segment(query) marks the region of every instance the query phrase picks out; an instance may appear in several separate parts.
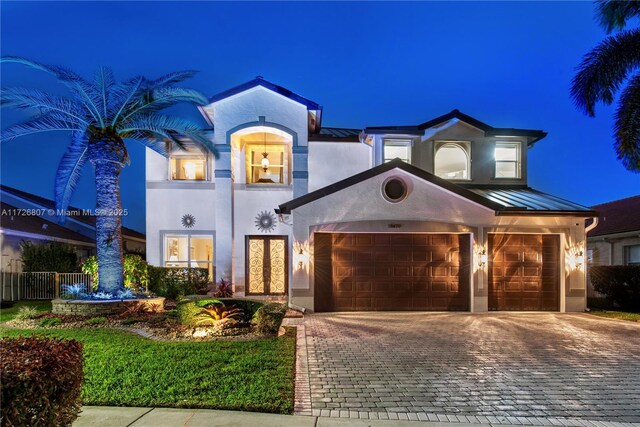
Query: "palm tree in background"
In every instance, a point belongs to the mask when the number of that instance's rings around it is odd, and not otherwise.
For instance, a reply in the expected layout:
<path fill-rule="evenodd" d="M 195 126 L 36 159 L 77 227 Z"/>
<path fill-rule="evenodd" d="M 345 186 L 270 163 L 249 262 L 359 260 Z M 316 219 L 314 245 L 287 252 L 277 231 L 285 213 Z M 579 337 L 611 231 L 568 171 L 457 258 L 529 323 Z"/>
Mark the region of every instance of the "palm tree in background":
<path fill-rule="evenodd" d="M 58 209 L 66 210 L 84 165 L 88 161 L 93 165 L 95 172 L 96 196 L 96 244 L 98 260 L 99 290 L 114 294 L 124 289 L 123 274 L 123 255 L 121 229 L 120 171 L 130 161 L 124 140 L 135 140 L 165 156 L 175 147 L 184 148 L 184 137 L 218 156 L 215 147 L 198 125 L 182 118 L 161 113 L 161 111 L 182 101 L 204 106 L 208 100 L 196 90 L 174 86 L 194 75 L 194 70 L 171 73 L 154 80 L 140 76 L 121 82 L 115 80 L 112 70 L 106 67 L 99 67 L 93 81 L 89 81 L 75 73 L 61 67 L 45 65 L 19 57 L 2 57 L 0 62 L 22 64 L 50 74 L 68 88 L 71 96 L 65 97 L 54 96 L 36 89 L 14 88 L 3 88 L 0 97 L 0 106 L 32 111 L 36 114 L 26 121 L 3 129 L 0 138 L 2 143 L 24 136 L 47 132 L 70 132 L 71 140 L 58 166 L 55 181 L 55 201 Z"/>
<path fill-rule="evenodd" d="M 595 117 L 595 104 L 601 102 L 608 105 L 613 103 L 615 94 L 621 90 L 614 118 L 614 146 L 618 156 L 627 170 L 640 173 L 640 71 L 640 28 L 623 30 L 630 19 L 640 17 L 640 1 L 622 1 L 600 0 L 596 2 L 600 24 L 609 35 L 616 29 L 616 34 L 610 35 L 585 55 L 572 82 L 571 95 L 577 107 L 590 116 Z"/>

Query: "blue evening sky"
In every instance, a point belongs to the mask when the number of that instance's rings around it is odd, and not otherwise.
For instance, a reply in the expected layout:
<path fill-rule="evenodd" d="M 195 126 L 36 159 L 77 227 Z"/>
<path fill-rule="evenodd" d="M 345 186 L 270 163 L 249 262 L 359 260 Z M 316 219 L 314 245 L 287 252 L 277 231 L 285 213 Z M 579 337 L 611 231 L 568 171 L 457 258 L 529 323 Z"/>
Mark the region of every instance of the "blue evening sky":
<path fill-rule="evenodd" d="M 493 126 L 543 129 L 550 134 L 530 151 L 529 183 L 532 187 L 588 206 L 640 193 L 640 175 L 626 171 L 615 157 L 611 135 L 613 107 L 598 106 L 596 119 L 587 117 L 574 108 L 567 93 L 574 70 L 584 54 L 605 36 L 594 18 L 592 2 L 410 2 L 406 3 L 368 2 L 235 3 L 220 2 L 1 2 L 1 54 L 18 55 L 47 63 L 64 65 L 90 78 L 99 64 L 110 65 L 121 79 L 140 73 L 152 78 L 173 70 L 196 69 L 201 73 L 186 84 L 210 96 L 259 75 L 324 105 L 324 126 L 362 128 L 366 126 L 418 124 L 456 108 Z M 48 134 L 2 144 L 1 179 L 4 184 L 52 198 L 55 171 L 68 139 L 64 134 Z M 130 145 L 132 164 L 122 172 L 122 203 L 130 212 L 123 223 L 144 232 L 145 211 L 144 149 Z M 60 88 L 48 77 L 14 64 L 2 65 L 2 86 L 31 86 L 60 92 Z M 92 170 L 88 165 L 71 204 L 88 209 L 96 204 Z M 2 111 L 2 127 L 24 117 L 22 113 Z M 185 113 L 198 114 L 190 106 Z"/>

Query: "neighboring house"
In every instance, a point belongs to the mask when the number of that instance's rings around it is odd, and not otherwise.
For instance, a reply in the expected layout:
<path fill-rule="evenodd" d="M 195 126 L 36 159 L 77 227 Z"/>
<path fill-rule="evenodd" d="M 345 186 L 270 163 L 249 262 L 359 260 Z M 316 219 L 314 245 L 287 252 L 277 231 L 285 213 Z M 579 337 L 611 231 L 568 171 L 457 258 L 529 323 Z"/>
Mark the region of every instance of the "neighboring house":
<path fill-rule="evenodd" d="M 146 154 L 147 260 L 154 265 L 208 267 L 212 277 L 232 280 L 236 296 L 286 298 L 294 305 L 317 311 L 380 310 L 461 310 L 465 311 L 516 310 L 583 311 L 587 303 L 583 253 L 585 249 L 585 218 L 597 216 L 593 210 L 532 189 L 527 184 L 528 150 L 547 135 L 544 131 L 493 127 L 456 110 L 416 126 L 369 127 L 362 130 L 322 127 L 322 106 L 260 77 L 214 96 L 200 111 L 211 127 L 211 137 L 221 155 L 218 160 L 192 146 L 173 152 L 168 159 L 148 149 Z"/>
<path fill-rule="evenodd" d="M 640 265 L 640 195 L 597 205 L 592 207 L 600 216 L 596 227 L 589 232 L 587 241 L 588 247 L 588 261 L 590 265 Z"/>
<path fill-rule="evenodd" d="M 7 186 L 0 185 L 0 199 L 2 203 L 2 215 L 0 219 L 0 246 L 2 258 L 1 265 L 2 271 L 9 272 L 21 271 L 20 243 L 25 240 L 37 243 L 55 241 L 69 244 L 74 247 L 80 259 L 82 260 L 95 253 L 95 217 L 77 208 L 69 207 L 70 214 L 64 223 L 59 223 L 59 217 L 55 215 L 55 202 L 51 200 Z M 122 231 L 125 251 L 139 252 L 144 253 L 146 246 L 145 235 L 129 228 L 123 227 Z"/>

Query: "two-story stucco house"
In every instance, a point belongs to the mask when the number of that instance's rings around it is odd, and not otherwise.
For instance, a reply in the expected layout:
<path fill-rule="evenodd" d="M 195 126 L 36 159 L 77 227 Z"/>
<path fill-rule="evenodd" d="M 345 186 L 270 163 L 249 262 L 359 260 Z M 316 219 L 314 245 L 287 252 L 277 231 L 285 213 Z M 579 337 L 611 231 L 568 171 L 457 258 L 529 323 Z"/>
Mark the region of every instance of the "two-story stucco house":
<path fill-rule="evenodd" d="M 585 309 L 585 219 L 597 215 L 590 209 L 532 189 L 527 184 L 527 151 L 547 135 L 544 131 L 493 127 L 456 110 L 418 125 L 343 129 L 323 127 L 321 105 L 259 77 L 215 96 L 200 111 L 211 127 L 211 137 L 220 153 L 219 160 L 194 148 L 173 153 L 168 159 L 148 149 L 146 157 L 147 258 L 152 265 L 208 267 L 212 277 L 230 279 L 238 296 L 287 298 L 291 304 L 315 311 L 386 310 L 460 310 L 464 311 L 519 310 L 581 311 Z"/>

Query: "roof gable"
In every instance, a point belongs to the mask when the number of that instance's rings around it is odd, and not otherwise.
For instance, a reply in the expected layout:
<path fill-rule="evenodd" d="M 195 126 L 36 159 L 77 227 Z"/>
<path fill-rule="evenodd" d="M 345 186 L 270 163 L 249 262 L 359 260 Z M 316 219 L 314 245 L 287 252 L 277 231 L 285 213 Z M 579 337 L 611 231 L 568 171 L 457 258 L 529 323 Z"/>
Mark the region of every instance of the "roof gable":
<path fill-rule="evenodd" d="M 263 87 L 285 97 L 305 106 L 309 110 L 322 110 L 322 107 L 317 103 L 301 96 L 288 89 L 265 80 L 262 76 L 257 76 L 256 78 L 245 83 L 219 93 L 209 98 L 209 103 L 214 103 L 248 90 L 258 86 Z"/>
<path fill-rule="evenodd" d="M 297 208 L 396 168 L 400 169 L 425 181 L 429 182 L 482 206 L 495 211 L 495 215 L 562 215 L 591 217 L 596 213 L 585 207 L 528 188 L 514 189 L 511 194 L 506 195 L 469 189 L 446 180 L 414 166 L 406 163 L 399 159 L 395 159 L 391 161 L 367 170 L 282 204 L 275 211 L 280 214 L 289 214 Z"/>

